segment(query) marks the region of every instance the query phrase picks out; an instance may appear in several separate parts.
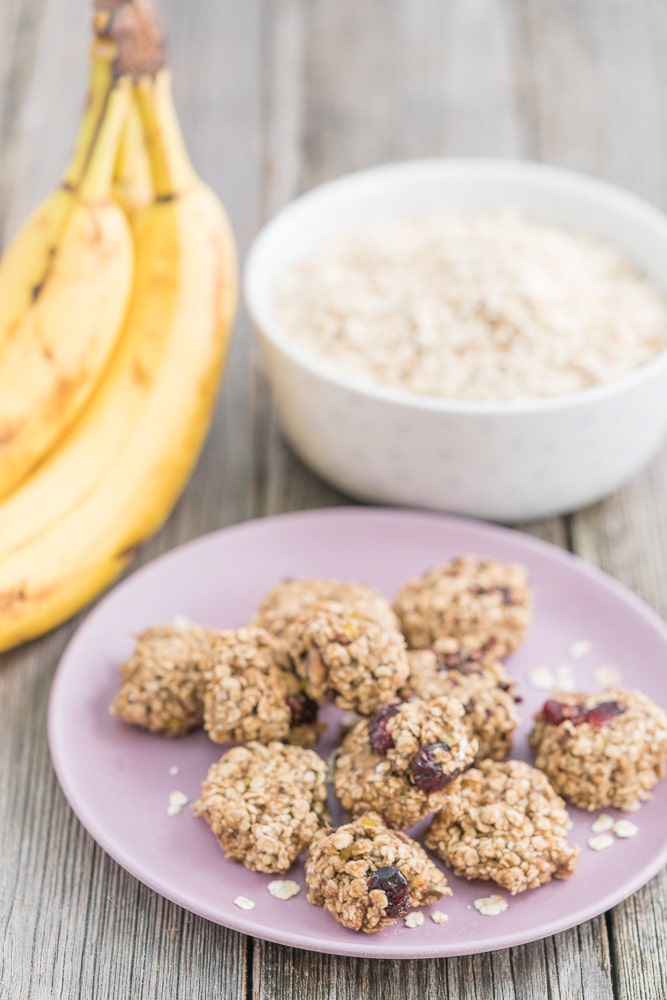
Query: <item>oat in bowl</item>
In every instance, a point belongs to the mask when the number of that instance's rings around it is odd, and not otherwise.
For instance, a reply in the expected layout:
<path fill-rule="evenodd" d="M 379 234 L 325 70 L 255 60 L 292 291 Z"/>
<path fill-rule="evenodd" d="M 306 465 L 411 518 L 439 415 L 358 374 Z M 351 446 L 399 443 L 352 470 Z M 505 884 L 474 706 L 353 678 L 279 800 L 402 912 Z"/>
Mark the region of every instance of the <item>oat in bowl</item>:
<path fill-rule="evenodd" d="M 628 479 L 656 449 L 667 426 L 663 402 L 667 387 L 667 220 L 649 204 L 593 179 L 536 164 L 483 160 L 434 160 L 379 167 L 319 187 L 291 204 L 266 226 L 251 249 L 246 269 L 246 299 L 261 341 L 269 380 L 285 433 L 303 460 L 340 489 L 360 499 L 452 511 L 503 521 L 525 520 L 567 512 L 598 499 Z"/>
<path fill-rule="evenodd" d="M 356 380 L 416 394 L 453 400 L 519 401 L 568 395 L 619 378 L 646 363 L 667 347 L 667 300 L 637 272 L 629 260 L 612 246 L 575 232 L 535 222 L 513 211 L 462 212 L 435 210 L 428 213 L 356 226 L 327 241 L 284 274 L 276 294 L 276 318 L 288 338 L 315 359 Z"/>

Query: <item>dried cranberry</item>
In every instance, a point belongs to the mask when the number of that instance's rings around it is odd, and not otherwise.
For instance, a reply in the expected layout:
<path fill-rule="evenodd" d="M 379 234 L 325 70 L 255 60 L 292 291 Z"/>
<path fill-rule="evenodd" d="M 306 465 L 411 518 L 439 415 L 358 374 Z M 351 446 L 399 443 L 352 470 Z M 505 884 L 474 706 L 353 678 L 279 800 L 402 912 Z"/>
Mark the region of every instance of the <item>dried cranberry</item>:
<path fill-rule="evenodd" d="M 542 709 L 542 717 L 547 724 L 554 725 L 559 725 L 567 720 L 572 721 L 575 725 L 579 722 L 584 721 L 580 718 L 584 712 L 583 706 L 574 704 L 574 705 L 559 702 L 555 700 L 547 700 Z"/>
<path fill-rule="evenodd" d="M 383 891 L 387 897 L 387 906 L 384 913 L 388 917 L 399 917 L 405 915 L 409 909 L 410 903 L 408 882 L 400 870 L 392 866 L 378 868 L 368 879 L 368 891 L 376 889 Z"/>
<path fill-rule="evenodd" d="M 445 772 L 435 759 L 436 750 L 450 751 L 450 746 L 442 742 L 422 746 L 413 759 L 412 768 L 412 776 L 415 786 L 426 794 L 442 790 L 450 782 L 461 773 L 461 769 L 455 769 L 449 772 Z"/>
<path fill-rule="evenodd" d="M 597 728 L 609 721 L 626 710 L 625 706 L 615 701 L 603 702 L 591 709 L 587 709 L 581 704 L 568 704 L 559 702 L 555 700 L 550 700 L 544 703 L 541 713 L 542 719 L 547 723 L 553 725 L 559 725 L 568 719 L 575 726 L 585 723 L 588 723 Z"/>
<path fill-rule="evenodd" d="M 477 596 L 482 596 L 494 593 L 500 593 L 502 598 L 503 605 L 507 606 L 514 605 L 515 602 L 512 593 L 511 588 L 503 586 L 485 588 L 478 585 L 474 585 L 469 588 L 470 592 Z"/>
<path fill-rule="evenodd" d="M 459 650 L 451 653 L 440 653 L 436 652 L 436 666 L 438 671 L 442 671 L 457 670 L 465 674 L 478 673 L 477 665 L 482 657 L 482 651 L 468 651 Z"/>
<path fill-rule="evenodd" d="M 455 669 L 467 675 L 481 673 L 480 663 L 487 655 L 491 654 L 497 643 L 497 639 L 491 638 L 478 649 L 469 650 L 459 649 L 451 652 L 447 652 L 431 649 L 436 658 L 436 669 L 439 671 Z"/>
<path fill-rule="evenodd" d="M 503 605 L 508 606 L 512 606 L 515 602 L 510 588 L 506 587 L 498 587 L 497 590 L 501 593 L 502 597 L 502 601 Z"/>
<path fill-rule="evenodd" d="M 383 756 L 395 745 L 392 736 L 387 730 L 387 724 L 390 718 L 396 715 L 399 708 L 399 704 L 389 704 L 380 708 L 370 721 L 368 729 L 369 740 L 374 750 Z"/>
<path fill-rule="evenodd" d="M 318 706 L 316 702 L 305 694 L 300 694 L 287 698 L 287 704 L 291 713 L 291 727 L 313 724 L 317 721 Z"/>
<path fill-rule="evenodd" d="M 622 714 L 626 709 L 624 705 L 616 701 L 601 702 L 600 704 L 587 712 L 587 721 L 596 728 L 603 725 L 618 715 Z"/>

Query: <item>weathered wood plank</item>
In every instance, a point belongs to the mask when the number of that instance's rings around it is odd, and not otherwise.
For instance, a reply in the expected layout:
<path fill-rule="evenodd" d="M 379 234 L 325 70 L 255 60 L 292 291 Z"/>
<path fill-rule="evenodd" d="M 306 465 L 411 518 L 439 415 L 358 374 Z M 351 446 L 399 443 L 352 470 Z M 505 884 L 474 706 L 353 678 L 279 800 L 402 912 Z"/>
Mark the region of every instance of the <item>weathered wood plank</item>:
<path fill-rule="evenodd" d="M 0 4 L 0 21 L 2 28 L 0 39 L 0 234 L 4 219 L 4 213 L 8 203 L 8 193 L 15 166 L 15 126 L 21 104 L 32 70 L 35 42 L 43 5 L 42 0 L 3 0 Z"/>
<path fill-rule="evenodd" d="M 612 951 L 616 996 L 621 1000 L 644 1000 L 649 997 L 667 998 L 667 870 L 663 869 L 648 885 L 608 914 L 610 945 Z"/>
<path fill-rule="evenodd" d="M 525 7 L 534 95 L 536 155 L 594 173 L 625 186 L 663 206 L 667 205 L 667 158 L 659 140 L 665 125 L 663 67 L 655 57 L 659 40 L 667 37 L 667 11 L 659 1 L 554 4 L 543 0 L 531 0 Z M 667 487 L 667 452 L 665 448 L 639 478 L 612 497 L 571 518 L 571 537 L 574 550 L 623 581 L 663 615 L 667 614 L 667 570 L 664 558 L 667 542 L 667 516 L 662 498 Z M 667 875 L 663 872 L 651 885 L 608 914 L 607 921 L 615 995 L 622 998 L 661 997 L 666 995 L 667 938 L 664 900 Z"/>
<path fill-rule="evenodd" d="M 45 718 L 51 675 L 72 628 L 70 624 L 38 643 L 2 657 L 0 720 L 3 736 L 0 789 L 13 821 L 0 823 L 3 962 L 0 972 L 0 993 L 15 998 L 74 997 L 246 997 L 246 938 L 190 915 L 136 882 L 96 847 L 74 818 L 56 784 L 48 759 Z M 259 215 L 260 82 L 260 1 L 237 5 L 228 0 L 195 17 L 175 0 L 165 1 L 162 7 L 171 31 L 176 97 L 196 164 L 226 200 L 242 247 L 246 247 Z M 16 130 L 15 175 L 7 226 L 14 231 L 35 202 L 56 184 L 70 149 L 84 96 L 89 9 L 77 0 L 48 0 L 40 32 L 33 77 Z M 232 373 L 205 453 L 184 499 L 168 525 L 143 551 L 138 562 L 204 530 L 251 515 L 255 435 L 252 416 L 253 372 L 246 330 L 240 327 L 231 361 Z"/>

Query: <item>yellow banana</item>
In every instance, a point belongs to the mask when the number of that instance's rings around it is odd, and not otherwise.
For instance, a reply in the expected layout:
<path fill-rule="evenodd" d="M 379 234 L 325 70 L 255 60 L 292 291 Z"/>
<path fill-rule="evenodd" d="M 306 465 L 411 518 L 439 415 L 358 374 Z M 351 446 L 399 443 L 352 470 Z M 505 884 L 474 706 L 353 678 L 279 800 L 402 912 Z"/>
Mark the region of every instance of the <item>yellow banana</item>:
<path fill-rule="evenodd" d="M 146 139 L 154 190 L 153 201 L 134 215 L 137 273 L 128 319 L 118 353 L 94 399 L 71 434 L 32 485 L 43 484 L 31 494 L 30 482 L 11 499 L 12 532 L 21 530 L 24 541 L 17 545 L 3 543 L 9 524 L 0 520 L 3 553 L 0 562 L 0 650 L 47 631 L 73 614 L 121 572 L 137 546 L 164 521 L 187 481 L 210 423 L 237 298 L 234 239 L 220 201 L 196 176 L 187 157 L 171 99 L 169 75 L 164 71 L 141 78 L 133 88 Z M 38 518 L 39 497 L 56 496 L 57 519 Z M 10 510 L 11 503 L 0 506 L 0 519 Z"/>
<path fill-rule="evenodd" d="M 88 106 L 84 115 L 74 155 L 61 187 L 36 210 L 0 261 L 0 498 L 8 494 L 35 466 L 75 420 L 97 386 L 117 340 L 132 281 L 133 258 L 131 234 L 123 212 L 111 198 L 111 180 L 131 97 L 130 81 L 114 72 L 114 47 L 98 41 Z"/>

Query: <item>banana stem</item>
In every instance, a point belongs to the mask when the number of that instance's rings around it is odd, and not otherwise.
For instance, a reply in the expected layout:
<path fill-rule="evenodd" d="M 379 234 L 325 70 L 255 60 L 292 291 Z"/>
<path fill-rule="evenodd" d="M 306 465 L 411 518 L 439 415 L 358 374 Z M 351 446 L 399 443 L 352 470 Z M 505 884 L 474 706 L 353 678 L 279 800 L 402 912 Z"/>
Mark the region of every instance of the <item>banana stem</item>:
<path fill-rule="evenodd" d="M 109 195 L 119 147 L 130 104 L 130 79 L 115 74 L 113 63 L 114 45 L 100 45 L 94 49 L 88 102 L 81 124 L 73 157 L 64 175 L 64 184 L 84 200 L 105 200 Z"/>
<path fill-rule="evenodd" d="M 114 171 L 114 197 L 121 203 L 128 214 L 129 214 L 153 200 L 152 176 L 143 134 L 143 128 L 136 102 L 131 100 L 128 115 L 119 148 Z"/>
<path fill-rule="evenodd" d="M 144 76 L 135 84 L 134 91 L 136 102 L 143 126 L 145 142 L 151 169 L 154 192 L 157 199 L 167 199 L 178 195 L 192 186 L 197 177 L 189 158 L 172 99 L 170 75 L 168 69 L 162 69 L 154 76 Z"/>

